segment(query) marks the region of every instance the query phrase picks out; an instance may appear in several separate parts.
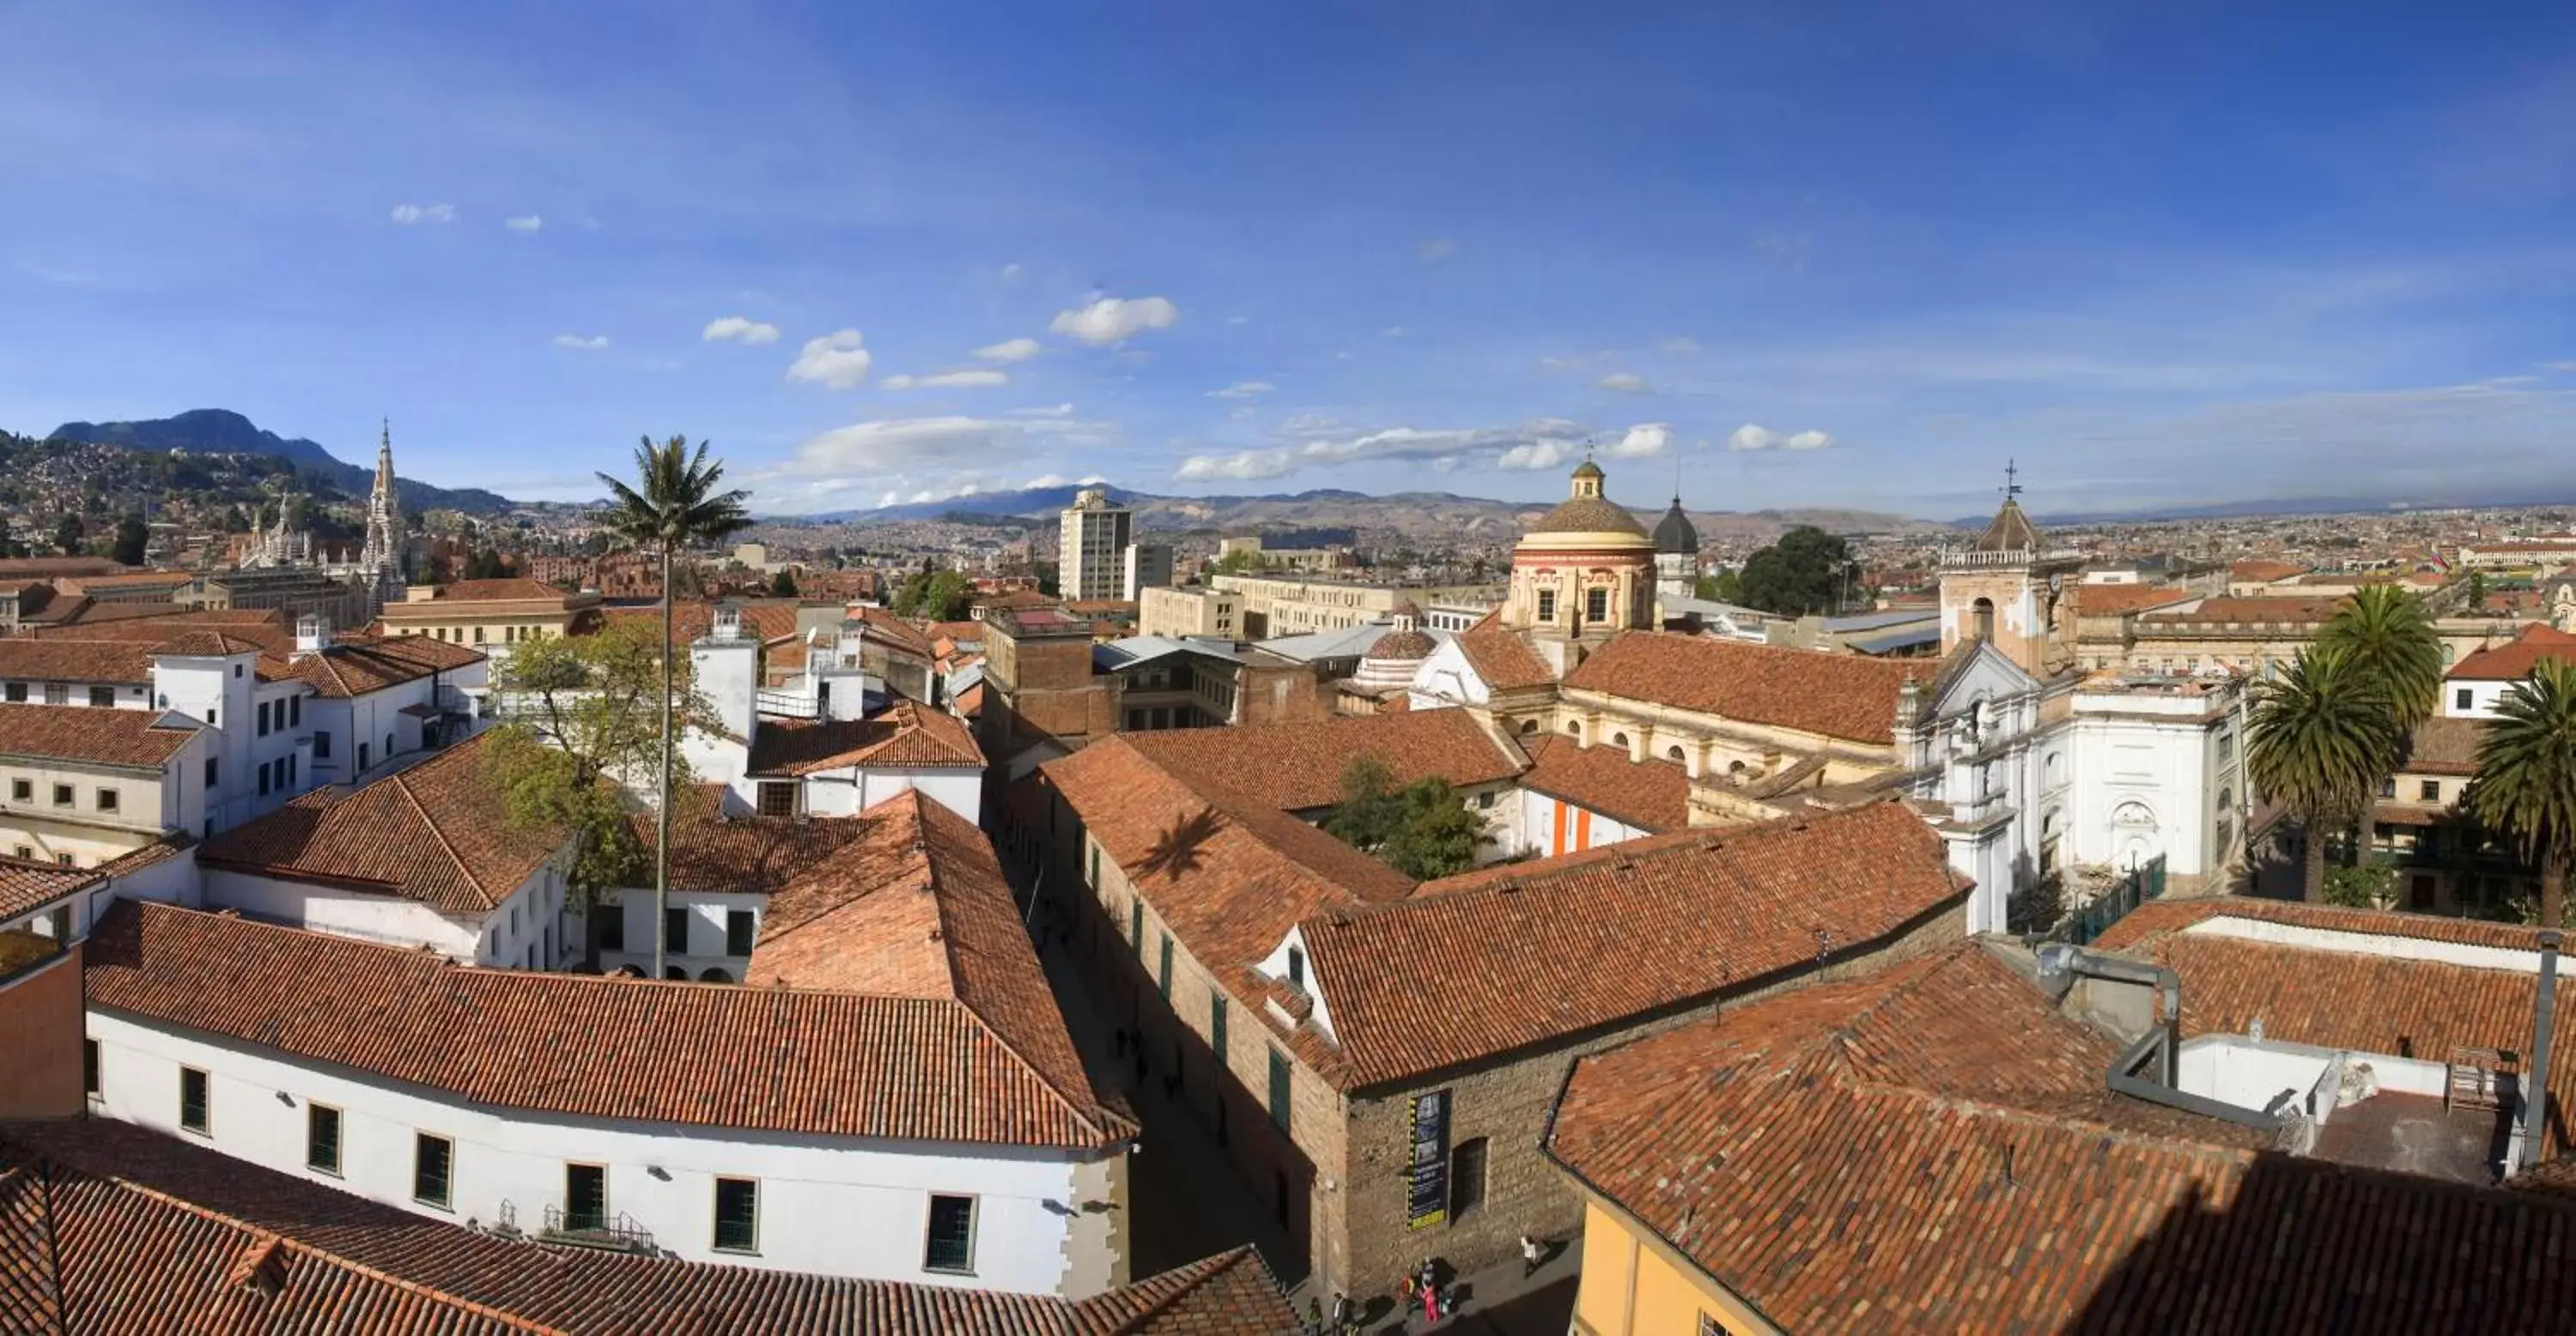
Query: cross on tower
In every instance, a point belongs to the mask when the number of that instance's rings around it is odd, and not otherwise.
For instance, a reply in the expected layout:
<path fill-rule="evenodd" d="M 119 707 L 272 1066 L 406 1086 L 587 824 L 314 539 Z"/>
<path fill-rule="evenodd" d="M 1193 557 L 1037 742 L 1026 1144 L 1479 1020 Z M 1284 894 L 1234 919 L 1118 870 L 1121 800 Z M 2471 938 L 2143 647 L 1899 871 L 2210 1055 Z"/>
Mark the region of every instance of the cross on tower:
<path fill-rule="evenodd" d="M 2008 457 L 2007 470 L 2007 485 L 2003 490 L 2008 500 L 2016 496 L 2023 490 L 2017 481 L 2017 461 Z"/>

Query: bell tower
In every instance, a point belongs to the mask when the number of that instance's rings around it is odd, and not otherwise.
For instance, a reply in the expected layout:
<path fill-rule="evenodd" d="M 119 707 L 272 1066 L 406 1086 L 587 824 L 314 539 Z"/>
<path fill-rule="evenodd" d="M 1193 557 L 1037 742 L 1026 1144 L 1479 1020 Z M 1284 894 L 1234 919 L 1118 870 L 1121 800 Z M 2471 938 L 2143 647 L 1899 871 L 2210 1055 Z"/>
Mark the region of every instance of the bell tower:
<path fill-rule="evenodd" d="M 1942 645 L 1945 655 L 1971 640 L 1988 640 L 2027 672 L 2047 678 L 2072 659 L 2071 595 L 2065 580 L 2081 563 L 2073 554 L 2044 552 L 2042 535 L 2019 506 L 2018 465 L 2008 461 L 2003 504 L 1983 534 L 1967 547 L 1944 552 L 1940 580 Z"/>

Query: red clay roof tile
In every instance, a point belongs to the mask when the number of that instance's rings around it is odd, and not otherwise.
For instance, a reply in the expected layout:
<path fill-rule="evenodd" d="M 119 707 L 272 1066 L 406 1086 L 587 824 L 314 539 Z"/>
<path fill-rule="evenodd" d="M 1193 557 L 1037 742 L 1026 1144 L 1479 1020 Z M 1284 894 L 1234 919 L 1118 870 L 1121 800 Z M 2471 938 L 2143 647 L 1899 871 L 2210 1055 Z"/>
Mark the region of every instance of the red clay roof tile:
<path fill-rule="evenodd" d="M 1907 681 L 1929 683 L 1942 667 L 1934 660 L 1901 660 L 1754 645 L 1716 638 L 1653 632 L 1628 632 L 1615 637 L 1565 678 L 1564 687 L 1856 742 L 1887 745 L 1891 739 L 1900 690 Z"/>

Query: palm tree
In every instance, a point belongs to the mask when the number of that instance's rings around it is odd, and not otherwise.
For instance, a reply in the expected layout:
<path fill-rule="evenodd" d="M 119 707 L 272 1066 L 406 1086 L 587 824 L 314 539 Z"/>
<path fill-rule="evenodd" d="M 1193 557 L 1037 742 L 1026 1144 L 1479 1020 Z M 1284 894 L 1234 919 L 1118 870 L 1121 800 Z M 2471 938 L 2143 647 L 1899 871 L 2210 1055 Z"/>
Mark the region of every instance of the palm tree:
<path fill-rule="evenodd" d="M 2324 900 L 2324 832 L 2330 823 L 2354 818 L 2366 808 L 2372 791 L 2394 763 L 2401 735 L 2380 686 L 2356 657 L 2340 648 L 2321 643 L 2299 654 L 2284 672 L 2257 684 L 2247 752 L 2248 775 L 2262 794 L 2301 813 L 2305 833 L 2302 876 L 2303 898 L 2312 903 Z"/>
<path fill-rule="evenodd" d="M 2541 921 L 2545 928 L 2561 927 L 2567 869 L 2576 852 L 2576 663 L 2542 659 L 2520 689 L 2506 693 L 2479 746 L 2477 774 L 2462 805 L 2483 828 L 2512 836 L 2528 858 L 2538 864 L 2542 883 Z"/>
<path fill-rule="evenodd" d="M 2396 584 L 2377 584 L 2361 587 L 2320 632 L 2316 643 L 2344 650 L 2385 697 L 2401 736 L 2407 734 L 2437 711 L 2444 670 L 2440 643 L 2421 597 Z"/>
<path fill-rule="evenodd" d="M 601 472 L 597 475 L 610 489 L 614 507 L 607 526 L 623 539 L 659 557 L 662 610 L 660 745 L 655 860 L 655 945 L 653 978 L 667 975 L 667 905 L 671 827 L 674 733 L 673 725 L 674 613 L 671 559 L 675 550 L 720 539 L 751 523 L 742 505 L 747 491 L 714 491 L 724 471 L 721 461 L 709 462 L 703 440 L 692 454 L 685 436 L 674 436 L 660 446 L 644 437 L 635 453 L 635 485 Z"/>

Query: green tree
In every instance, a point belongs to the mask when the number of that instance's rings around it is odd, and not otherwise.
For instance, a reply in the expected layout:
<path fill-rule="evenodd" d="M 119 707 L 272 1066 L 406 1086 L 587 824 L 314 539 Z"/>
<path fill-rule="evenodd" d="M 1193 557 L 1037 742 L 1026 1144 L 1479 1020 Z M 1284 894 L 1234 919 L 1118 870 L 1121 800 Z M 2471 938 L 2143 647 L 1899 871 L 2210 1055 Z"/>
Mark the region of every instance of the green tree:
<path fill-rule="evenodd" d="M 1776 543 L 1755 551 L 1747 560 L 1738 579 L 1741 601 L 1747 606 L 1788 616 L 1829 611 L 1837 606 L 1851 557 L 1846 541 L 1815 527 L 1802 525 L 1789 528 Z"/>
<path fill-rule="evenodd" d="M 2469 573 L 2465 586 L 2465 601 L 2471 611 L 2484 611 L 2489 597 L 2489 589 L 2484 571 L 2474 570 Z"/>
<path fill-rule="evenodd" d="M 2257 683 L 2247 751 L 2248 774 L 2261 793 L 2300 812 L 2304 829 L 2303 898 L 2313 903 L 2324 900 L 2325 834 L 2336 823 L 2353 820 L 2366 809 L 2377 784 L 2395 762 L 2401 736 L 2379 684 L 2348 651 L 2321 644 L 2300 653 L 2283 673 Z"/>
<path fill-rule="evenodd" d="M 1483 817 L 1466 807 L 1445 779 L 1428 777 L 1406 788 L 1400 796 L 1403 819 L 1380 853 L 1386 861 L 1416 880 L 1429 880 L 1465 872 L 1473 867 L 1476 848 L 1485 836 Z"/>
<path fill-rule="evenodd" d="M 55 547 L 62 555 L 76 555 L 81 552 L 84 541 L 84 527 L 78 515 L 66 512 L 57 521 L 53 537 Z"/>
<path fill-rule="evenodd" d="M 110 554 L 113 560 L 128 566 L 141 566 L 144 562 L 149 539 L 148 527 L 140 514 L 129 513 L 118 520 Z"/>
<path fill-rule="evenodd" d="M 2464 796 L 2463 807 L 2481 826 L 2513 839 L 2542 875 L 2541 925 L 2561 928 L 2568 866 L 2576 853 L 2576 665 L 2544 658 L 2518 689 L 2506 693 L 2480 744 L 2477 775 Z"/>
<path fill-rule="evenodd" d="M 2423 600 L 2412 591 L 2391 583 L 2363 586 L 2321 629 L 2316 643 L 2343 651 L 2382 696 L 2400 735 L 2407 734 L 2437 711 L 2444 669 L 2440 645 Z"/>
<path fill-rule="evenodd" d="M 1350 846 L 1375 855 L 1393 836 L 1404 817 L 1403 805 L 1394 792 L 1393 771 L 1383 759 L 1373 755 L 1361 755 L 1348 762 L 1342 772 L 1340 801 L 1323 823 L 1325 830 Z"/>
<path fill-rule="evenodd" d="M 966 616 L 971 607 L 975 591 L 971 580 L 961 572 L 943 569 L 913 572 L 899 589 L 890 606 L 898 615 L 933 620 L 957 620 Z"/>
<path fill-rule="evenodd" d="M 1703 600 L 1727 603 L 1740 603 L 1742 598 L 1741 579 L 1735 571 L 1720 571 L 1713 574 L 1696 577 L 1694 595 Z"/>
<path fill-rule="evenodd" d="M 787 568 L 782 568 L 774 574 L 769 587 L 770 594 L 775 597 L 794 598 L 798 596 L 797 584 L 791 572 Z"/>
<path fill-rule="evenodd" d="M 466 561 L 460 578 L 470 580 L 485 580 L 506 578 L 509 572 L 497 551 L 488 547 L 471 552 Z"/>
<path fill-rule="evenodd" d="M 647 436 L 636 449 L 634 484 L 603 473 L 596 475 L 609 487 L 613 503 L 607 526 L 627 542 L 658 556 L 662 605 L 660 727 L 658 738 L 656 847 L 654 851 L 655 944 L 653 977 L 662 978 L 667 968 L 666 918 L 673 777 L 676 761 L 674 728 L 674 617 L 672 559 L 678 549 L 715 542 L 750 525 L 743 503 L 748 492 L 715 490 L 723 474 L 722 461 L 709 461 L 703 440 L 692 452 L 685 436 L 676 435 L 658 446 Z"/>

